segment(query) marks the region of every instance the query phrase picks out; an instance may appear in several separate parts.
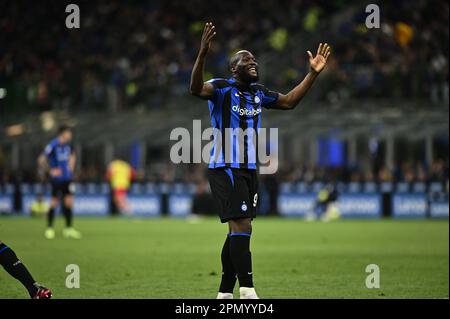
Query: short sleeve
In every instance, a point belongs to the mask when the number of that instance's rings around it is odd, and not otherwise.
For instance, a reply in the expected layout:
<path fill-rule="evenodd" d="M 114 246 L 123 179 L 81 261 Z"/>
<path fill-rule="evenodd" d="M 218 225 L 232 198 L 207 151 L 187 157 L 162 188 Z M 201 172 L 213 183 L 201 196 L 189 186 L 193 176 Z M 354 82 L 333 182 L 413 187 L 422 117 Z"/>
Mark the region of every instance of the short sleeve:
<path fill-rule="evenodd" d="M 220 96 L 221 95 L 224 88 L 230 86 L 229 82 L 227 80 L 219 78 L 208 80 L 207 83 L 211 83 L 213 85 L 214 91 L 212 98 L 208 99 L 214 102 L 215 101 L 217 101 Z"/>
<path fill-rule="evenodd" d="M 44 153 L 48 158 L 51 155 L 54 149 L 53 144 L 51 143 L 47 145 L 44 149 Z"/>
<path fill-rule="evenodd" d="M 276 103 L 278 101 L 279 93 L 270 90 L 265 87 L 262 86 L 261 89 L 263 95 L 262 98 L 262 104 L 261 102 L 262 107 L 269 108 L 273 107 Z"/>
<path fill-rule="evenodd" d="M 55 167 L 57 166 L 57 162 L 55 154 L 55 148 L 56 144 L 52 141 L 45 147 L 44 152 L 48 160 L 49 166 L 51 167 Z"/>

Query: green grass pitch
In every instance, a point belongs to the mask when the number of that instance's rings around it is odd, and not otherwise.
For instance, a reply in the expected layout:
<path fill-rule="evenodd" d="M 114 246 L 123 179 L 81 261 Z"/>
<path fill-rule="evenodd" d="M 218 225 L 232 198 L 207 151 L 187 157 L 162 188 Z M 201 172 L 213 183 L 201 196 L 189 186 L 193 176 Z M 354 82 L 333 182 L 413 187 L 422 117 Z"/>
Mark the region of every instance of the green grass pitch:
<path fill-rule="evenodd" d="M 252 246 L 254 281 L 261 298 L 449 298 L 449 220 L 434 221 L 422 220 L 339 221 L 334 223 L 309 223 L 294 219 L 258 218 L 254 221 Z M 190 224 L 186 220 L 166 219 L 123 219 L 79 218 L 75 220 L 77 228 L 83 232 L 84 238 L 80 240 L 63 239 L 60 234 L 62 219 L 57 220 L 59 238 L 50 241 L 43 238 L 45 221 L 41 219 L 30 219 L 15 217 L 0 218 L 0 239 L 13 248 L 38 281 L 51 288 L 55 298 L 214 298 L 220 281 L 220 251 L 228 229 L 215 218 L 204 218 L 197 224 Z M 0 298 L 27 298 L 26 293 L 22 286 L 0 269 Z M 368 290 L 365 285 L 365 267 L 369 264 L 377 264 L 380 268 L 381 288 Z M 77 264 L 80 268 L 81 288 L 68 290 L 65 285 L 67 264 Z"/>

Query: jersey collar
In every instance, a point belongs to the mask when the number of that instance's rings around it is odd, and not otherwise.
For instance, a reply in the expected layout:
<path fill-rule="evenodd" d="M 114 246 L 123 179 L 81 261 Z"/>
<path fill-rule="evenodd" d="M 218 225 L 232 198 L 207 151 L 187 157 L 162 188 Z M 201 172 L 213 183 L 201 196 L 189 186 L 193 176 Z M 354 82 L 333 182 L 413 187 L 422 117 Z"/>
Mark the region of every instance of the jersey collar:
<path fill-rule="evenodd" d="M 237 82 L 232 76 L 228 81 L 232 84 L 232 86 L 236 87 L 238 90 L 243 91 L 249 91 L 251 90 L 251 86 L 256 83 L 245 84 Z"/>

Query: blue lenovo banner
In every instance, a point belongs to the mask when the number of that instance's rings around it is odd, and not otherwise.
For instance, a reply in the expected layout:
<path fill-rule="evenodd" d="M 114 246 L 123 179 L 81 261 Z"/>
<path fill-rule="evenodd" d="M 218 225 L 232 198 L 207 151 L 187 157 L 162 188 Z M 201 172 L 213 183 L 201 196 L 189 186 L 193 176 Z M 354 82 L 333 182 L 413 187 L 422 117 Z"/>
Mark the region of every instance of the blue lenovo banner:
<path fill-rule="evenodd" d="M 382 214 L 381 196 L 376 194 L 342 194 L 336 204 L 340 212 L 342 217 L 357 218 L 379 218 Z M 315 205 L 316 197 L 314 194 L 283 194 L 278 197 L 278 209 L 281 215 L 286 216 L 304 217 L 307 213 L 312 211 Z"/>
<path fill-rule="evenodd" d="M 110 203 L 109 196 L 103 195 L 78 195 L 74 197 L 74 215 L 93 216 L 103 216 L 109 214 L 110 210 Z"/>
<path fill-rule="evenodd" d="M 161 196 L 154 194 L 147 194 L 145 195 L 132 195 L 128 196 L 129 205 L 132 212 L 134 216 L 150 217 L 157 216 L 161 215 Z"/>
<path fill-rule="evenodd" d="M 301 217 L 305 216 L 308 212 L 312 211 L 314 206 L 316 196 L 313 194 L 283 194 L 278 196 L 278 209 L 279 213 L 283 216 L 290 216 Z"/>
<path fill-rule="evenodd" d="M 423 218 L 426 216 L 427 208 L 427 200 L 425 194 L 394 194 L 392 198 L 392 216 L 396 218 Z"/>
<path fill-rule="evenodd" d="M 430 204 L 430 215 L 431 217 L 440 218 L 448 218 L 449 216 L 449 202 L 448 200 L 446 201 L 432 201 Z"/>
<path fill-rule="evenodd" d="M 105 195 L 75 195 L 74 198 L 74 215 L 91 216 L 103 216 L 109 214 L 110 210 L 109 197 Z M 36 200 L 36 196 L 32 195 L 25 195 L 22 199 L 22 210 L 24 214 L 29 215 L 31 212 L 31 207 L 32 203 Z M 46 202 L 50 204 L 50 196 L 44 196 L 43 198 Z M 57 206 L 56 213 L 60 213 L 60 206 Z"/>
<path fill-rule="evenodd" d="M 382 213 L 382 202 L 381 195 L 375 194 L 341 194 L 336 204 L 340 212 L 342 217 L 357 218 L 377 218 L 381 217 Z"/>
<path fill-rule="evenodd" d="M 168 203 L 169 215 L 175 217 L 185 217 L 192 213 L 192 206 L 193 200 L 192 195 L 186 194 L 180 195 L 182 194 L 178 195 L 170 195 L 168 201 Z"/>
<path fill-rule="evenodd" d="M 12 213 L 13 207 L 12 195 L 10 195 L 0 194 L 0 213 Z"/>

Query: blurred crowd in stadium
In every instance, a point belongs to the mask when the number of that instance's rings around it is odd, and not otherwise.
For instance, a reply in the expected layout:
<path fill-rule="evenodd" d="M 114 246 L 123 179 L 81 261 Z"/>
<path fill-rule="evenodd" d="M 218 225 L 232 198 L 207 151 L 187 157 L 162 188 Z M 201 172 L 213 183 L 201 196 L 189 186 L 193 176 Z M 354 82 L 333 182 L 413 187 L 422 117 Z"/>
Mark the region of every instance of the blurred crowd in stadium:
<path fill-rule="evenodd" d="M 168 97 L 186 93 L 189 76 L 197 52 L 199 35 L 206 17 L 215 22 L 218 33 L 208 65 L 210 76 L 226 75 L 228 55 L 234 50 L 243 47 L 254 49 L 259 56 L 272 54 L 277 56 L 277 65 L 267 67 L 263 74 L 272 74 L 270 67 L 276 68 L 277 78 L 265 76 L 263 81 L 277 89 L 283 89 L 297 82 L 308 66 L 305 52 L 291 51 L 288 44 L 305 42 L 314 47 L 326 31 L 326 39 L 333 47 L 333 57 L 324 79 L 327 94 L 313 97 L 333 102 L 338 99 L 377 97 L 416 99 L 420 98 L 436 103 L 448 103 L 448 39 L 449 9 L 447 1 L 396 1 L 379 3 L 381 11 L 381 29 L 368 31 L 364 24 L 366 16 L 363 4 L 355 4 L 350 1 L 313 1 L 293 0 L 282 3 L 274 0 L 237 2 L 217 0 L 167 1 L 76 1 L 80 5 L 82 29 L 70 30 L 63 27 L 65 15 L 60 6 L 42 6 L 22 0 L 0 3 L 2 15 L 0 26 L 0 82 L 5 83 L 17 106 L 25 106 L 27 112 L 54 109 L 76 110 L 109 108 L 113 111 L 140 106 L 147 108 L 162 107 Z"/>
<path fill-rule="evenodd" d="M 409 162 L 405 162 L 390 169 L 384 166 L 378 168 L 365 170 L 356 167 L 352 168 L 338 167 L 340 168 L 327 168 L 315 166 L 300 167 L 294 163 L 285 164 L 278 174 L 281 180 L 290 181 L 303 181 L 308 182 L 321 181 L 325 182 L 332 181 L 357 182 L 406 182 L 410 183 L 415 182 L 448 181 L 448 164 L 443 160 L 435 160 L 429 167 L 425 167 L 422 162 L 413 163 Z"/>
<path fill-rule="evenodd" d="M 334 182 L 338 181 L 347 182 L 405 182 L 409 183 L 416 182 L 449 182 L 449 171 L 448 160 L 439 159 L 432 162 L 428 167 L 421 162 L 403 162 L 390 169 L 385 166 L 364 169 L 359 167 L 327 167 L 297 163 L 289 161 L 282 164 L 272 180 L 293 182 L 302 181 L 309 183 L 318 181 L 325 182 Z M 177 182 L 196 183 L 200 184 L 206 181 L 205 170 L 205 164 L 192 164 L 176 165 L 170 162 L 165 163 L 156 163 L 138 171 L 135 177 L 135 182 L 161 182 L 170 183 Z M 83 182 L 106 182 L 106 170 L 100 166 L 89 165 L 76 172 L 76 181 Z M 40 180 L 36 170 L 26 170 L 19 172 L 0 171 L 0 184 L 12 183 L 16 181 L 39 182 Z"/>
<path fill-rule="evenodd" d="M 31 114 L 47 110 L 63 110 L 73 113 L 93 110 L 119 112 L 141 107 L 148 109 L 163 108 L 170 97 L 187 94 L 189 78 L 198 48 L 200 35 L 206 19 L 214 21 L 218 32 L 207 67 L 208 76 L 226 76 L 228 56 L 232 51 L 244 47 L 255 51 L 258 56 L 262 56 L 262 79 L 267 86 L 277 90 L 285 90 L 298 82 L 307 71 L 306 49 L 311 49 L 324 39 L 332 45 L 333 53 L 329 66 L 321 79 L 320 90 L 309 95 L 307 101 L 324 101 L 331 104 L 342 99 L 371 99 L 378 102 L 385 98 L 426 102 L 422 105 L 448 106 L 449 3 L 442 0 L 424 1 L 372 1 L 379 4 L 381 12 L 381 28 L 369 31 L 365 25 L 365 4 L 342 0 L 331 1 L 321 0 L 315 1 L 293 0 L 280 2 L 274 0 L 234 2 L 218 0 L 162 1 L 76 1 L 81 10 L 81 30 L 69 30 L 64 27 L 65 14 L 62 5 L 46 6 L 24 0 L 17 0 L 12 2 L 1 2 L 0 37 L 0 82 L 8 89 L 9 103 L 6 113 Z M 330 168 L 315 166 L 301 166 L 297 163 L 283 163 L 277 175 L 279 180 L 304 181 L 335 179 L 346 181 L 448 181 L 448 154 L 426 166 L 423 162 L 407 161 L 396 164 L 393 169 L 384 166 L 367 168 L 353 167 Z M 160 163 L 143 169 L 136 177 L 141 181 L 206 181 L 201 177 L 206 165 L 185 165 L 178 167 L 170 163 Z M 103 181 L 105 177 L 105 166 L 88 163 L 77 172 L 78 181 Z M 36 181 L 36 170 L 19 172 L 0 172 L 2 183 L 17 180 Z M 0 149 L 0 170 L 2 158 Z"/>

